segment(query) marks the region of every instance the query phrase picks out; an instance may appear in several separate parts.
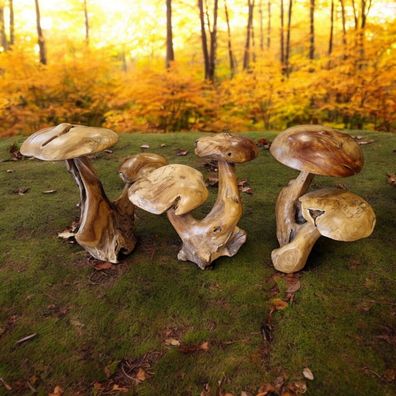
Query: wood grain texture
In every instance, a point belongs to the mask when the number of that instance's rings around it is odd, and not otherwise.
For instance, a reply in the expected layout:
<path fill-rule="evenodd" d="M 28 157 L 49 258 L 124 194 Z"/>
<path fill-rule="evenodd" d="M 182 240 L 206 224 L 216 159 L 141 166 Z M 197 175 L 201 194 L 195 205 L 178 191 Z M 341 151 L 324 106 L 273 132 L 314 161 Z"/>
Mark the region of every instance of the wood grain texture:
<path fill-rule="evenodd" d="M 325 188 L 308 193 L 298 198 L 301 203 L 302 214 L 305 219 L 312 224 L 314 224 L 322 235 L 335 240 L 342 241 L 353 241 L 367 237 L 373 232 L 376 221 L 376 217 L 374 212 L 369 203 L 359 196 L 348 191 L 334 188 Z"/>
<path fill-rule="evenodd" d="M 277 136 L 272 143 L 270 150 L 271 154 L 280 162 L 285 165 L 294 169 L 319 175 L 339 177 L 345 177 L 353 175 L 359 172 L 362 168 L 364 163 L 363 154 L 359 146 L 352 137 L 347 134 L 339 132 L 330 128 L 318 125 L 302 125 L 289 128 Z"/>

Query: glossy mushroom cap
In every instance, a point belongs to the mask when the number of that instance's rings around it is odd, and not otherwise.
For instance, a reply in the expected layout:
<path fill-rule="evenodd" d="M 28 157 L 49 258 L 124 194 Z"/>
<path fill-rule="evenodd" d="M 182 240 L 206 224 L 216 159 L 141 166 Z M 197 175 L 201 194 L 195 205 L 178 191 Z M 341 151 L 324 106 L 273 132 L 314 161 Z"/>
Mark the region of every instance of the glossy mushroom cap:
<path fill-rule="evenodd" d="M 353 241 L 367 237 L 372 234 L 376 221 L 375 214 L 371 206 L 363 199 L 357 195 L 344 190 L 333 188 L 326 188 L 308 193 L 299 198 L 304 219 L 316 226 L 320 234 L 329 238 L 340 241 Z"/>
<path fill-rule="evenodd" d="M 26 139 L 22 145 L 20 150 L 23 155 L 35 157 L 41 160 L 53 161 L 54 160 L 64 160 L 71 159 L 100 152 L 114 145 L 118 140 L 118 134 L 108 129 L 64 123 L 54 127 L 43 129 L 33 134 Z"/>
<path fill-rule="evenodd" d="M 256 144 L 251 139 L 241 136 L 234 136 L 228 133 L 222 133 L 212 136 L 200 137 L 196 142 L 195 154 L 198 156 L 218 160 L 224 160 L 230 163 L 243 163 L 252 160 L 258 156 L 258 150 Z"/>
<path fill-rule="evenodd" d="M 120 176 L 124 182 L 128 183 L 132 183 L 136 181 L 139 177 L 144 177 L 147 173 L 152 171 L 167 164 L 166 158 L 158 154 L 152 153 L 140 153 L 129 157 L 125 159 L 119 168 L 119 172 Z"/>
<path fill-rule="evenodd" d="M 201 205 L 208 198 L 208 192 L 202 174 L 198 171 L 188 166 L 179 164 L 171 164 L 159 168 L 153 171 L 143 178 L 138 179 L 131 187 L 128 192 L 129 199 L 135 205 L 151 213 L 160 214 L 171 208 L 175 208 L 175 214 L 178 215 L 186 214 Z"/>
<path fill-rule="evenodd" d="M 270 151 L 274 158 L 283 164 L 294 169 L 319 175 L 341 177 L 351 176 L 357 173 L 362 169 L 364 162 L 363 154 L 359 146 L 352 137 L 347 134 L 319 125 L 303 125 L 290 128 L 281 133 L 273 140 Z"/>

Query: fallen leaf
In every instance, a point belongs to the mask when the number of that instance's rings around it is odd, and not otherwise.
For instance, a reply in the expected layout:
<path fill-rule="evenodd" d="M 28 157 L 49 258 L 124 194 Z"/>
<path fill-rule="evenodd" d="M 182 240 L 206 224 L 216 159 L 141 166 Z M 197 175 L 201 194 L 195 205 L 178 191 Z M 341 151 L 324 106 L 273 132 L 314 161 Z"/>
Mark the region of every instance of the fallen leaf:
<path fill-rule="evenodd" d="M 23 343 L 31 340 L 37 336 L 37 333 L 32 333 L 34 334 L 31 334 L 22 338 L 17 341 L 16 342 L 17 345 L 19 345 Z"/>
<path fill-rule="evenodd" d="M 306 393 L 307 389 L 306 383 L 303 381 L 296 381 L 289 384 L 288 387 L 290 390 L 297 394 L 302 394 Z"/>
<path fill-rule="evenodd" d="M 23 195 L 29 191 L 30 189 L 31 188 L 20 187 L 13 191 L 13 193 L 23 196 L 21 195 Z"/>
<path fill-rule="evenodd" d="M 396 186 L 396 174 L 393 173 L 393 174 L 388 173 L 387 176 L 387 180 L 388 184 L 393 185 L 391 186 Z"/>
<path fill-rule="evenodd" d="M 151 147 L 147 144 L 144 144 L 139 147 L 142 149 L 148 149 Z"/>
<path fill-rule="evenodd" d="M 166 147 L 168 145 L 164 143 L 163 143 L 159 146 L 162 148 Z"/>
<path fill-rule="evenodd" d="M 112 388 L 113 393 L 114 392 L 126 393 L 130 390 L 128 388 L 119 386 L 118 384 L 114 384 Z"/>
<path fill-rule="evenodd" d="M 249 186 L 244 187 L 240 188 L 240 191 L 244 193 L 246 193 L 252 195 L 253 193 L 253 189 Z"/>
<path fill-rule="evenodd" d="M 357 144 L 358 143 L 360 145 L 365 145 L 370 144 L 376 141 L 372 139 L 367 139 L 369 140 L 358 140 Z"/>
<path fill-rule="evenodd" d="M 278 310 L 282 310 L 288 307 L 288 303 L 279 298 L 276 298 L 272 299 L 271 303 L 274 309 L 278 311 Z"/>
<path fill-rule="evenodd" d="M 165 341 L 166 346 L 167 345 L 174 346 L 180 346 L 180 341 L 174 338 L 169 338 L 165 339 Z"/>
<path fill-rule="evenodd" d="M 300 288 L 301 286 L 301 284 L 298 278 L 286 277 L 285 278 L 288 285 L 286 292 L 292 294 L 296 293 Z"/>
<path fill-rule="evenodd" d="M 56 193 L 56 190 L 52 189 L 51 190 L 47 190 L 41 192 L 44 194 L 51 194 Z"/>
<path fill-rule="evenodd" d="M 137 383 L 139 383 L 145 381 L 147 379 L 147 375 L 145 371 L 141 368 L 139 368 L 135 376 L 135 379 Z"/>
<path fill-rule="evenodd" d="M 97 263 L 94 267 L 95 270 L 100 271 L 111 269 L 113 265 L 109 262 L 99 262 L 101 263 Z"/>
<path fill-rule="evenodd" d="M 16 161 L 23 159 L 24 157 L 20 152 L 18 147 L 14 142 L 9 148 L 9 152 L 11 156 L 11 160 Z"/>
<path fill-rule="evenodd" d="M 49 393 L 49 396 L 62 396 L 64 392 L 64 391 L 58 384 L 54 389 L 52 393 Z"/>
<path fill-rule="evenodd" d="M 206 351 L 205 352 L 209 350 L 209 344 L 208 342 L 204 342 L 200 344 L 183 344 L 180 346 L 180 350 L 181 352 L 186 354 L 191 353 L 202 351 Z"/>
<path fill-rule="evenodd" d="M 217 174 L 213 175 L 209 175 L 206 181 L 206 184 L 209 186 L 214 187 L 218 185 L 219 179 L 217 175 Z"/>
<path fill-rule="evenodd" d="M 176 152 L 176 156 L 184 156 L 188 155 L 189 151 L 184 149 L 177 149 Z"/>
<path fill-rule="evenodd" d="M 307 379 L 311 381 L 314 380 L 314 376 L 311 370 L 307 367 L 305 369 L 304 367 L 302 374 L 303 372 L 303 376 Z"/>
<path fill-rule="evenodd" d="M 104 152 L 108 154 L 112 154 L 113 152 L 113 150 L 109 149 L 105 149 Z"/>
<path fill-rule="evenodd" d="M 261 385 L 256 396 L 266 396 L 276 391 L 275 387 L 271 384 L 268 383 L 266 384 Z"/>
<path fill-rule="evenodd" d="M 394 368 L 389 368 L 391 369 L 386 369 L 384 373 L 383 378 L 388 382 L 394 382 L 396 379 L 396 369 Z"/>
<path fill-rule="evenodd" d="M 11 169 L 7 169 L 6 172 L 8 173 L 12 173 L 15 171 Z"/>
<path fill-rule="evenodd" d="M 69 229 L 65 229 L 65 230 L 59 233 L 58 232 L 58 237 L 64 239 L 70 239 L 75 237 L 75 233 L 71 232 Z"/>
<path fill-rule="evenodd" d="M 0 383 L 4 386 L 6 390 L 11 391 L 12 389 L 12 388 L 4 379 L 0 377 Z"/>

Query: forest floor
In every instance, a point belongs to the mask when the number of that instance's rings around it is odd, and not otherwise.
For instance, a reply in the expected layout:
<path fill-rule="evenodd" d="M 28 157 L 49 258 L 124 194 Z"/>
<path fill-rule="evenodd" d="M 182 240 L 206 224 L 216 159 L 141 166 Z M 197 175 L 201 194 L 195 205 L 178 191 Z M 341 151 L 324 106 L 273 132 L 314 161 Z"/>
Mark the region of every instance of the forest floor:
<path fill-rule="evenodd" d="M 342 184 L 369 201 L 377 213 L 377 226 L 371 237 L 352 243 L 337 242 L 323 237 L 316 244 L 303 271 L 296 277 L 283 277 L 271 266 L 270 253 L 276 246 L 274 208 L 277 193 L 298 173 L 276 162 L 267 150 L 262 150 L 256 160 L 236 167 L 239 178 L 248 180 L 254 194 L 242 193 L 245 214 L 239 225 L 248 232 L 248 240 L 235 257 L 218 259 L 211 270 L 201 271 L 195 265 L 175 259 L 181 242 L 166 218 L 137 210 L 136 231 L 139 241 L 135 251 L 118 265 L 100 271 L 79 246 L 59 239 L 57 235 L 78 216 L 78 190 L 63 163 L 34 160 L 5 161 L 0 163 L 0 356 L 0 394 L 62 394 L 101 395 L 122 392 L 140 396 L 236 395 L 256 395 L 258 390 L 287 388 L 310 395 L 396 395 L 396 188 L 387 183 L 386 172 L 396 172 L 396 135 L 353 131 L 375 141 L 362 147 L 367 161 L 361 174 L 345 179 L 318 177 L 313 180 L 313 188 Z M 207 175 L 207 171 L 192 151 L 197 133 L 122 135 L 113 152 L 100 154 L 93 162 L 110 197 L 114 199 L 123 187 L 116 170 L 124 157 L 141 151 L 139 145 L 150 144 L 149 151 L 163 154 L 172 162 L 191 165 Z M 23 142 L 23 136 L 0 140 L 0 159 L 8 160 L 10 144 Z M 202 215 L 209 210 L 216 196 L 216 188 L 211 187 L 211 199 L 197 212 Z M 246 133 L 254 139 L 275 137 L 274 132 Z M 303 378 L 303 368 L 310 368 L 314 377 L 313 381 Z M 175 156 L 178 148 L 190 150 L 187 156 Z M 33 338 L 18 343 L 22 338 L 33 334 Z M 52 189 L 57 191 L 49 195 L 42 192 Z"/>

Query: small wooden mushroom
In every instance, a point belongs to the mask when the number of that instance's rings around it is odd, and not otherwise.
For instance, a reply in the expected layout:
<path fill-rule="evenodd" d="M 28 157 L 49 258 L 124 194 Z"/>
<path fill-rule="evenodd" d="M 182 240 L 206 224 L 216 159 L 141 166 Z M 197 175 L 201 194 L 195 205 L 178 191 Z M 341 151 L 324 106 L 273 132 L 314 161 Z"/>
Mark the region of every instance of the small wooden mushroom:
<path fill-rule="evenodd" d="M 241 163 L 254 159 L 258 153 L 256 145 L 248 138 L 226 134 L 214 135 L 197 139 L 195 151 L 198 156 L 218 161 L 219 179 L 219 188 L 217 200 L 209 214 L 201 220 L 195 219 L 189 212 L 203 203 L 208 195 L 201 173 L 192 168 L 181 165 L 170 165 L 158 169 L 150 173 L 148 177 L 139 180 L 129 189 L 129 197 L 134 204 L 152 213 L 158 214 L 167 211 L 167 216 L 184 243 L 178 255 L 178 260 L 195 262 L 203 270 L 220 256 L 234 256 L 246 240 L 246 232 L 236 226 L 242 214 L 242 207 L 236 178 L 233 163 Z"/>
<path fill-rule="evenodd" d="M 301 270 L 305 265 L 308 257 L 316 241 L 321 235 L 339 241 L 353 241 L 367 237 L 373 232 L 376 220 L 374 212 L 370 205 L 362 198 L 350 192 L 341 189 L 331 188 L 325 188 L 305 194 L 299 198 L 301 209 L 301 215 L 306 222 L 298 225 L 294 239 L 290 242 L 277 249 L 272 252 L 272 259 L 275 269 L 287 273 L 291 273 Z"/>
<path fill-rule="evenodd" d="M 272 143 L 270 151 L 274 158 L 283 164 L 301 172 L 297 178 L 289 182 L 288 186 L 282 189 L 277 199 L 276 208 L 277 238 L 281 247 L 294 239 L 298 225 L 296 221 L 296 207 L 298 198 L 307 192 L 314 176 L 318 175 L 338 177 L 344 177 L 354 175 L 362 169 L 364 161 L 360 147 L 351 136 L 320 125 L 303 125 L 290 128 L 278 135 Z"/>
<path fill-rule="evenodd" d="M 144 158 L 140 159 L 139 166 L 134 163 L 124 163 L 120 170 L 120 174 L 126 184 L 122 193 L 114 202 L 110 202 L 105 193 L 102 185 L 91 165 L 87 155 L 98 153 L 118 142 L 118 134 L 108 129 L 82 126 L 64 123 L 55 127 L 43 129 L 30 136 L 21 146 L 21 153 L 26 156 L 32 156 L 45 161 L 65 160 L 69 171 L 72 175 L 80 189 L 80 206 L 81 214 L 75 238 L 80 245 L 94 257 L 100 260 L 117 263 L 119 254 L 128 254 L 134 249 L 136 242 L 133 232 L 134 224 L 134 205 L 129 201 L 127 192 L 133 180 L 129 180 L 126 174 L 136 177 L 144 170 Z"/>

